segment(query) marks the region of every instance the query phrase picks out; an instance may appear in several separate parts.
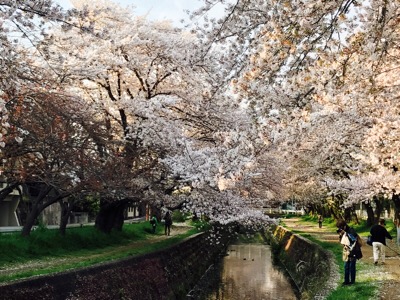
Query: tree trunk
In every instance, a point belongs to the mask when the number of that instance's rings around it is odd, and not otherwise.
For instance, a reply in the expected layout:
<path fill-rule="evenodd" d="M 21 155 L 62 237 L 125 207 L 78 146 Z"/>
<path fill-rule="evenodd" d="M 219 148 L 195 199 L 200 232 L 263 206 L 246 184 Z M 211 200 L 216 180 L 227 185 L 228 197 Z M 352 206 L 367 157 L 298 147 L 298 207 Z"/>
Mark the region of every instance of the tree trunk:
<path fill-rule="evenodd" d="M 347 208 L 344 209 L 344 220 L 348 223 L 350 223 L 352 215 L 352 208 L 347 207 Z"/>
<path fill-rule="evenodd" d="M 23 227 L 21 234 L 21 235 L 25 237 L 30 235 L 31 230 L 37 219 L 41 211 L 40 211 L 38 207 L 38 203 L 32 203 L 31 211 L 29 213 L 27 217 L 26 222 Z"/>
<path fill-rule="evenodd" d="M 356 224 L 360 224 L 359 223 L 358 217 L 356 211 L 354 207 L 352 207 L 351 212 L 352 210 L 352 214 Z"/>
<path fill-rule="evenodd" d="M 342 219 L 344 218 L 341 213 L 341 211 L 338 206 L 339 206 L 338 201 L 343 202 L 339 194 L 338 196 L 332 195 L 331 198 L 332 196 L 331 200 L 328 200 L 328 207 L 331 215 L 333 215 L 334 219 L 337 220 Z"/>
<path fill-rule="evenodd" d="M 367 226 L 369 227 L 373 225 L 375 221 L 374 216 L 374 212 L 370 202 L 366 203 L 365 202 L 365 206 L 367 214 Z"/>
<path fill-rule="evenodd" d="M 338 215 L 333 207 L 329 206 L 329 211 L 331 216 L 332 215 L 335 220 L 341 219 L 340 218 L 340 216 Z"/>
<path fill-rule="evenodd" d="M 69 193 L 63 194 L 57 194 L 53 196 L 49 196 L 50 192 L 54 191 L 53 187 L 47 185 L 41 184 L 36 184 L 35 186 L 33 185 L 38 192 L 36 197 L 32 197 L 32 195 L 28 192 L 29 197 L 32 204 L 32 209 L 28 214 L 26 222 L 23 227 L 22 232 L 21 231 L 22 236 L 27 236 L 29 235 L 34 224 L 40 214 L 45 208 L 70 195 Z"/>
<path fill-rule="evenodd" d="M 378 197 L 374 196 L 373 199 L 376 205 L 375 212 L 375 218 L 374 223 L 377 223 L 380 217 L 383 210 L 383 206 L 382 199 L 381 201 Z"/>
<path fill-rule="evenodd" d="M 105 233 L 110 233 L 113 229 L 121 231 L 123 226 L 124 220 L 124 211 L 129 201 L 125 200 L 121 200 L 117 201 L 104 203 L 101 205 L 100 210 L 96 218 L 95 225 L 96 228 Z"/>
<path fill-rule="evenodd" d="M 48 186 L 44 186 L 41 184 L 34 183 L 30 184 L 27 184 L 25 188 L 32 204 L 31 210 L 28 214 L 26 221 L 21 232 L 22 236 L 29 236 L 32 228 L 36 221 L 39 215 L 45 207 L 41 208 L 41 203 L 46 196 L 47 196 L 52 189 Z"/>
<path fill-rule="evenodd" d="M 395 209 L 394 216 L 394 220 L 400 220 L 400 195 L 398 194 L 393 194 L 392 199 L 392 200 L 394 203 L 394 211 Z"/>
<path fill-rule="evenodd" d="M 60 225 L 59 230 L 61 235 L 64 236 L 66 232 L 66 229 L 70 215 L 73 205 L 70 204 L 69 201 L 60 201 L 61 210 L 61 214 Z"/>

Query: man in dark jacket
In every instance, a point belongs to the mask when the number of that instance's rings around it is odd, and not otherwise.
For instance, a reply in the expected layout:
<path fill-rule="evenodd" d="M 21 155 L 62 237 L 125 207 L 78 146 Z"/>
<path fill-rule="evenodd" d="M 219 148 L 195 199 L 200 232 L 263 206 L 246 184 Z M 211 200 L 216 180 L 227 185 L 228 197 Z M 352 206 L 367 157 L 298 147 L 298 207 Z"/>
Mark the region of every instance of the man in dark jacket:
<path fill-rule="evenodd" d="M 164 223 L 165 229 L 165 235 L 170 235 L 170 232 L 172 224 L 172 219 L 171 212 L 168 210 L 165 215 L 164 219 L 165 225 Z"/>
<path fill-rule="evenodd" d="M 374 264 L 377 265 L 380 257 L 382 264 L 386 263 L 385 262 L 385 254 L 386 238 L 392 240 L 392 237 L 389 233 L 385 227 L 385 221 L 382 217 L 377 224 L 372 226 L 370 232 L 372 239 L 373 252 Z"/>
<path fill-rule="evenodd" d="M 343 220 L 338 220 L 336 224 L 337 228 L 338 228 L 337 233 L 339 234 L 339 238 L 340 242 L 343 246 L 344 275 L 344 280 L 343 285 L 355 284 L 356 274 L 356 260 L 362 258 L 362 252 L 359 244 L 357 241 L 357 237 L 358 235 L 353 228 L 352 228 Z"/>

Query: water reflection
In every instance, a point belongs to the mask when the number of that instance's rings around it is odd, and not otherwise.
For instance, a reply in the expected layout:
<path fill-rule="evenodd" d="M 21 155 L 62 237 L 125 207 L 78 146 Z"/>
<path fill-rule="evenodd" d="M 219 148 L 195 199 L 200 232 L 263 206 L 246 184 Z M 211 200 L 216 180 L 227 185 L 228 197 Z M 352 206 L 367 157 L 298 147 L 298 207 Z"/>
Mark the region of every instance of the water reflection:
<path fill-rule="evenodd" d="M 295 300 L 296 296 L 289 281 L 281 271 L 272 262 L 271 252 L 269 246 L 259 244 L 242 244 L 240 245 L 231 245 L 228 249 L 228 255 L 224 258 L 221 277 L 221 281 L 217 289 L 214 289 L 211 295 L 207 296 L 206 300 L 243 300 L 247 299 L 256 300 L 270 299 L 277 300 Z"/>

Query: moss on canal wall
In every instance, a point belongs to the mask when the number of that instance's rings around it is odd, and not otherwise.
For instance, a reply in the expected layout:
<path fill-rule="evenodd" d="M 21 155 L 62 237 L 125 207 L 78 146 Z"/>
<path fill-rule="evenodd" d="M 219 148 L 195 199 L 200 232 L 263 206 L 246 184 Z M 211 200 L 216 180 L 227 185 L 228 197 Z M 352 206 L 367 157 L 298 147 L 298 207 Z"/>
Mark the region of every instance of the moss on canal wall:
<path fill-rule="evenodd" d="M 199 234 L 183 241 L 165 250 L 150 254 L 126 259 L 78 270 L 33 278 L 0 286 L 0 299 L 14 299 L 25 300 L 37 299 L 48 300 L 69 299 L 73 300 L 110 299 L 141 299 L 146 300 L 185 299 L 186 295 L 215 260 L 219 260 L 221 253 L 225 252 L 227 240 L 211 246 L 207 238 L 207 234 Z"/>
<path fill-rule="evenodd" d="M 328 294 L 331 288 L 330 283 L 331 278 L 338 272 L 333 257 L 330 252 L 326 251 L 318 245 L 300 236 L 295 234 L 280 226 L 270 228 L 272 229 L 266 234 L 269 241 L 275 258 L 283 265 L 296 285 L 300 293 L 301 299 L 316 299 L 319 297 L 322 299 Z"/>

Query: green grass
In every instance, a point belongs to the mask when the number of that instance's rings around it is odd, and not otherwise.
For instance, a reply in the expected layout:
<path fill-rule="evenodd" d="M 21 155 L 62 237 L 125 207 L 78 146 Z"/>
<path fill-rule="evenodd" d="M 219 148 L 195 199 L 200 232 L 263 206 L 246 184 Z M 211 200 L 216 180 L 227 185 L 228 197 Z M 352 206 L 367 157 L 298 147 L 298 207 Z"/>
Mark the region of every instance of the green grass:
<path fill-rule="evenodd" d="M 264 238 L 262 237 L 260 233 L 256 232 L 257 233 L 247 234 L 240 234 L 237 236 L 236 243 L 249 244 L 249 243 L 254 244 L 264 244 L 265 242 Z"/>
<path fill-rule="evenodd" d="M 341 278 L 337 288 L 331 292 L 327 299 L 328 300 L 346 299 L 347 300 L 364 300 L 375 299 L 378 291 L 378 284 L 374 276 L 374 267 L 372 264 L 368 264 L 362 259 L 357 262 L 357 277 L 356 284 L 349 286 L 341 286 L 341 282 L 343 282 L 344 268 L 344 263 L 342 259 L 342 246 L 338 243 L 332 243 L 319 240 L 310 234 L 298 231 L 296 233 L 318 244 L 325 249 L 332 253 L 339 268 L 339 271 Z M 353 227 L 360 236 L 367 236 L 369 233 L 370 227 L 366 226 L 366 222 L 363 221 L 358 224 L 348 224 Z M 336 232 L 336 220 L 327 217 L 324 221 L 323 226 L 332 229 L 332 232 Z M 301 217 L 302 223 L 306 224 L 312 222 L 317 226 L 317 218 L 308 216 Z M 366 244 L 362 247 L 368 247 Z"/>
<path fill-rule="evenodd" d="M 0 276 L 0 282 L 8 281 L 38 275 L 64 271 L 70 269 L 84 267 L 107 261 L 124 258 L 129 256 L 145 254 L 166 248 L 200 231 L 196 228 L 189 229 L 184 233 L 156 241 L 151 241 L 151 237 L 164 234 L 163 226 L 157 226 L 157 231 L 155 235 L 151 233 L 150 223 L 145 222 L 130 224 L 126 224 L 121 232 L 114 231 L 109 234 L 104 234 L 93 227 L 69 228 L 65 236 L 61 236 L 57 230 L 51 230 L 43 228 L 34 232 L 28 237 L 23 237 L 19 234 L 0 234 L 0 268 L 6 269 L 13 266 L 24 264 L 28 265 L 36 262 L 35 266 Z"/>
<path fill-rule="evenodd" d="M 354 300 L 363 300 L 376 299 L 377 286 L 368 282 L 361 282 L 350 286 L 340 287 L 330 294 L 327 298 L 327 300 L 335 300 L 339 299 Z"/>
<path fill-rule="evenodd" d="M 118 245 L 125 244 L 134 240 L 142 240 L 147 238 L 150 234 L 147 229 L 149 226 L 145 222 L 125 225 L 122 231 L 114 231 L 109 234 L 102 233 L 95 228 L 91 226 L 79 228 L 72 228 L 68 229 L 65 236 L 60 235 L 58 230 L 54 230 L 43 228 L 38 229 L 32 232 L 30 236 L 26 237 L 22 237 L 19 233 L 5 234 L 0 234 L 0 266 L 12 262 L 21 262 L 33 259 L 38 259 L 49 256 L 62 256 L 74 252 L 78 252 L 84 250 L 91 250 L 101 248 L 105 248 L 112 245 Z"/>
<path fill-rule="evenodd" d="M 354 228 L 359 235 L 365 237 L 369 235 L 369 233 L 371 226 L 367 226 L 366 220 L 360 220 L 359 224 L 354 223 L 350 223 L 349 225 Z M 386 220 L 386 228 L 393 238 L 396 236 L 397 232 L 396 227 L 391 219 L 387 219 L 389 220 Z M 323 225 L 325 227 L 331 228 L 336 231 L 336 220 L 333 218 L 324 218 Z M 311 216 L 305 215 L 307 216 L 301 216 L 301 219 L 305 222 L 310 222 L 317 223 L 317 216 Z"/>

